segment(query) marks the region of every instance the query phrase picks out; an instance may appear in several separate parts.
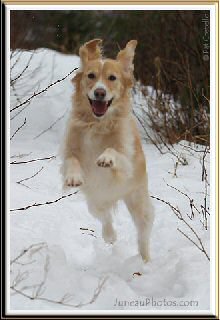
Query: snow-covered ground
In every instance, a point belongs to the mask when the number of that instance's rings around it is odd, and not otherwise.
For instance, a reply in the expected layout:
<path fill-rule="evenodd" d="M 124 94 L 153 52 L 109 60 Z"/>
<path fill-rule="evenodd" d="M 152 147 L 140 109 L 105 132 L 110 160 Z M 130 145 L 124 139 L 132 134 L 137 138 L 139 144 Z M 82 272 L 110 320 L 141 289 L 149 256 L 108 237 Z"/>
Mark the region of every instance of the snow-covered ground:
<path fill-rule="evenodd" d="M 188 239 L 177 228 L 183 232 L 200 246 L 200 243 L 188 226 L 176 216 L 169 206 L 158 200 L 152 199 L 155 210 L 155 221 L 152 233 L 151 248 L 151 262 L 144 264 L 137 252 L 136 230 L 123 203 L 119 203 L 118 210 L 114 217 L 114 224 L 117 231 L 118 239 L 114 245 L 107 245 L 102 238 L 100 223 L 89 214 L 82 194 L 78 192 L 55 203 L 32 207 L 25 210 L 11 211 L 10 218 L 10 231 L 11 287 L 10 310 L 139 310 L 208 310 L 210 306 L 209 294 L 210 290 L 210 263 L 205 255 Z M 18 114 L 22 107 L 10 112 L 10 136 L 26 121 L 24 125 L 11 140 L 10 161 L 17 162 L 54 156 L 55 158 L 20 164 L 10 164 L 10 201 L 11 209 L 22 208 L 33 204 L 56 200 L 63 195 L 61 179 L 59 170 L 60 164 L 59 149 L 71 105 L 71 96 L 73 89 L 70 76 L 63 81 L 50 88 L 43 94 L 33 98 L 28 106 Z M 209 220 L 207 231 L 203 225 L 203 216 L 194 209 L 194 217 L 190 220 L 191 212 L 188 198 L 170 186 L 175 187 L 193 199 L 195 206 L 200 209 L 204 202 L 205 183 L 201 180 L 202 172 L 201 153 L 192 149 L 202 150 L 202 146 L 189 145 L 183 141 L 172 148 L 174 153 L 186 159 L 188 164 L 184 165 L 179 164 L 174 176 L 175 156 L 169 152 L 162 155 L 152 143 L 142 142 L 148 165 L 150 194 L 168 202 L 179 209 L 185 220 L 197 233 L 208 255 L 210 255 L 209 240 Z M 40 49 L 32 56 L 32 52 L 23 52 L 12 70 L 12 78 L 17 78 L 30 58 L 30 65 L 14 84 L 11 94 L 11 108 L 19 104 L 16 99 L 23 101 L 34 93 L 38 92 L 52 82 L 62 78 L 79 64 L 79 57 L 59 54 L 49 50 Z M 209 154 L 204 160 L 209 174 Z M 12 60 L 11 67 L 19 56 L 18 53 Z M 69 194 L 74 192 L 78 189 L 70 189 Z M 20 181 L 31 176 L 30 180 Z"/>

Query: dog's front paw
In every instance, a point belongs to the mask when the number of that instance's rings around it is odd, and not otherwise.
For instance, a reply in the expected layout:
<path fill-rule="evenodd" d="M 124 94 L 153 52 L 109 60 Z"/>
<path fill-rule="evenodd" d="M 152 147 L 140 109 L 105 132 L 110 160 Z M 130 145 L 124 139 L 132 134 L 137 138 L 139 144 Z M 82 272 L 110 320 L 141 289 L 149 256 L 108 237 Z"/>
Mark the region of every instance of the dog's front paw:
<path fill-rule="evenodd" d="M 66 176 L 64 181 L 64 185 L 68 187 L 77 187 L 82 185 L 83 183 L 83 179 L 81 175 L 81 174 L 77 173 L 79 174 L 70 174 Z"/>
<path fill-rule="evenodd" d="M 103 167 L 107 167 L 111 168 L 115 167 L 115 157 L 112 151 L 110 150 L 112 149 L 106 149 L 104 153 L 99 156 L 96 162 L 98 166 Z"/>

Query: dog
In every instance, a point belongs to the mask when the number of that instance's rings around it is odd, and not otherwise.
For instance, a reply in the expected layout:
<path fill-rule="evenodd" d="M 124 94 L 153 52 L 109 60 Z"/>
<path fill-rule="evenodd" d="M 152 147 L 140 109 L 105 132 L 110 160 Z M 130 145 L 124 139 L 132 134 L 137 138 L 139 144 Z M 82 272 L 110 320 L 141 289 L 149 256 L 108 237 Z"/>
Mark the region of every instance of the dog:
<path fill-rule="evenodd" d="M 134 68 L 133 62 L 137 40 L 130 40 L 124 49 L 119 52 L 115 60 L 111 59 L 105 59 L 102 54 L 101 39 L 94 39 L 81 46 L 79 52 L 81 66 L 72 80 L 76 90 L 73 95 L 73 106 L 67 127 L 64 144 L 62 170 L 64 187 L 80 187 L 85 196 L 90 213 L 102 223 L 102 236 L 107 243 L 113 243 L 116 239 L 116 234 L 112 224 L 112 213 L 118 201 L 123 200 L 132 217 L 137 230 L 139 252 L 146 263 L 150 259 L 149 244 L 154 215 L 149 195 L 145 159 L 135 119 L 132 113 L 132 106 L 130 93 L 134 80 L 133 72 Z"/>

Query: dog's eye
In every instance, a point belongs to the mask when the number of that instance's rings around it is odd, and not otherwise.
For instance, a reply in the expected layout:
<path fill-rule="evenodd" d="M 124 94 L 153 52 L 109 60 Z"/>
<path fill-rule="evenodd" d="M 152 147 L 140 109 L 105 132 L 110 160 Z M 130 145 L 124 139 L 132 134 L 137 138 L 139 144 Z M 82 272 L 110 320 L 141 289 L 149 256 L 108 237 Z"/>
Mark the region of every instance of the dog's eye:
<path fill-rule="evenodd" d="M 93 73 L 89 73 L 88 76 L 89 79 L 94 79 L 95 78 L 95 74 Z"/>
<path fill-rule="evenodd" d="M 116 80 L 116 76 L 112 75 L 111 75 L 107 78 L 111 81 L 112 81 Z"/>

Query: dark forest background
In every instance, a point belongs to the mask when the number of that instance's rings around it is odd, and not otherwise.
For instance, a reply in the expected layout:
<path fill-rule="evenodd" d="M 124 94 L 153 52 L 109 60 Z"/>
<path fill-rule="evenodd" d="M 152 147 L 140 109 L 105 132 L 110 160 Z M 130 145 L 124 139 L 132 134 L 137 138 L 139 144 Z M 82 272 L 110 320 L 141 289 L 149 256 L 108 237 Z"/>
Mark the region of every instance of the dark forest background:
<path fill-rule="evenodd" d="M 43 11 L 11 11 L 11 50 L 22 49 L 50 48 L 66 54 L 78 54 L 78 49 L 84 42 L 94 38 L 102 38 L 104 43 L 104 53 L 109 57 L 115 57 L 119 49 L 124 47 L 128 40 L 137 39 L 138 43 L 135 59 L 135 76 L 139 83 L 143 94 L 148 96 L 144 86 L 152 86 L 156 91 L 156 98 L 153 103 L 151 112 L 145 115 L 150 121 L 150 126 L 171 144 L 183 139 L 204 144 L 209 144 L 209 79 L 210 75 L 209 56 L 209 11 L 68 11 Z M 158 112 L 162 115 L 162 122 L 157 120 Z M 171 105 L 171 96 L 175 106 Z"/>

